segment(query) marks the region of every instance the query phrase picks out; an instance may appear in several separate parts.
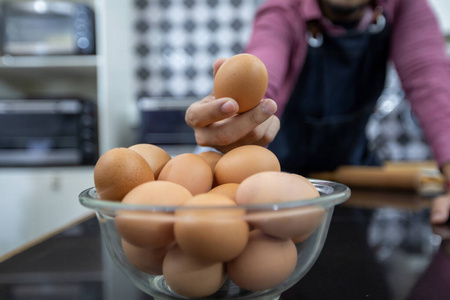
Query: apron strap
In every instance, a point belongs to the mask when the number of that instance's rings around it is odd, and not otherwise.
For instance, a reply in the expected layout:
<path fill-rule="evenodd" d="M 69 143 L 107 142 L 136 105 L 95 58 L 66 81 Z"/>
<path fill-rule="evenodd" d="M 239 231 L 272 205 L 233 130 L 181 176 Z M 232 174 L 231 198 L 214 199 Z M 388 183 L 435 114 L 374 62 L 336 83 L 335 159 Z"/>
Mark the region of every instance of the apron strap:
<path fill-rule="evenodd" d="M 310 47 L 317 48 L 323 45 L 323 36 L 321 32 L 320 24 L 316 19 L 315 21 L 311 21 L 307 22 L 307 27 L 306 38 Z"/>
<path fill-rule="evenodd" d="M 379 33 L 380 32 L 385 28 L 386 24 L 386 19 L 384 15 L 384 11 L 382 7 L 381 6 L 377 6 L 374 10 L 373 18 L 372 22 L 369 26 L 368 29 L 370 33 L 375 34 Z"/>

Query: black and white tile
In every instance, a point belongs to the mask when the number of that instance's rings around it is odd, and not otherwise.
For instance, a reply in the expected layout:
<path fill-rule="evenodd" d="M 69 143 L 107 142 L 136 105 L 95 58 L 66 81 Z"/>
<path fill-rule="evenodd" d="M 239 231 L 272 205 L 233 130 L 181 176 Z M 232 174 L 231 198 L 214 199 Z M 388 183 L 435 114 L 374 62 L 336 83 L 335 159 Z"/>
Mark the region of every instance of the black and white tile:
<path fill-rule="evenodd" d="M 251 27 L 255 12 L 260 0 L 135 0 L 134 6 L 135 12 L 134 26 L 135 36 L 135 74 L 137 83 L 136 98 L 148 97 L 187 98 L 192 97 L 199 98 L 208 94 L 212 88 L 212 64 L 218 57 L 229 57 L 241 52 L 251 32 Z"/>
<path fill-rule="evenodd" d="M 367 134 L 372 148 L 382 160 L 403 161 L 416 161 L 433 159 L 433 155 L 424 135 L 419 123 L 412 111 L 410 106 L 401 87 L 400 81 L 394 68 L 391 65 L 388 70 L 386 86 L 384 91 L 378 101 L 376 110 L 369 121 L 367 128 Z"/>

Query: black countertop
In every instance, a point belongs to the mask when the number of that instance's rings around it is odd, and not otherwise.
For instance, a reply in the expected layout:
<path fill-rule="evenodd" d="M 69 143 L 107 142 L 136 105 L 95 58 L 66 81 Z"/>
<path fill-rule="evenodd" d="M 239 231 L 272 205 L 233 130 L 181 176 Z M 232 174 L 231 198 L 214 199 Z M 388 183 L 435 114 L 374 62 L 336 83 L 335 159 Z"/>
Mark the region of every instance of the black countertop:
<path fill-rule="evenodd" d="M 325 245 L 316 263 L 301 281 L 281 296 L 281 300 L 306 299 L 320 300 L 325 299 L 378 299 L 383 300 L 450 299 L 450 243 L 428 223 L 428 205 L 413 194 L 401 193 L 364 191 L 360 193 L 353 191 L 350 200 L 335 209 Z M 153 299 L 132 285 L 113 264 L 102 244 L 98 223 L 94 216 L 0 263 L 0 300 L 39 299 L 78 300 Z M 440 227 L 443 232 L 450 231 L 448 227 Z"/>

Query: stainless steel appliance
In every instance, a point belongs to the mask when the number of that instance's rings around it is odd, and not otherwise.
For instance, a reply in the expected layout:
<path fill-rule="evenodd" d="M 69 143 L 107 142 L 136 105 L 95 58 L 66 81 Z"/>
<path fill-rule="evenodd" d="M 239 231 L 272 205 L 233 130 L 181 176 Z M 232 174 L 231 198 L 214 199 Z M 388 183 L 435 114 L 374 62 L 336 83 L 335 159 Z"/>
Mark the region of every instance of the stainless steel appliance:
<path fill-rule="evenodd" d="M 1 51 L 3 55 L 7 54 L 14 55 L 54 55 L 95 54 L 95 23 L 94 12 L 86 5 L 74 2 L 62 1 L 51 1 L 37 0 L 35 1 L 12 1 L 1 3 Z"/>
<path fill-rule="evenodd" d="M 94 165 L 98 158 L 98 147 L 97 112 L 96 105 L 89 101 L 69 98 L 65 99 L 0 99 L 0 166 L 27 166 Z"/>
<path fill-rule="evenodd" d="M 146 97 L 139 99 L 138 106 L 141 118 L 139 137 L 140 142 L 156 144 L 194 144 L 196 143 L 193 129 L 188 126 L 185 121 L 185 112 L 189 105 L 199 99 L 195 98 L 153 98 Z"/>

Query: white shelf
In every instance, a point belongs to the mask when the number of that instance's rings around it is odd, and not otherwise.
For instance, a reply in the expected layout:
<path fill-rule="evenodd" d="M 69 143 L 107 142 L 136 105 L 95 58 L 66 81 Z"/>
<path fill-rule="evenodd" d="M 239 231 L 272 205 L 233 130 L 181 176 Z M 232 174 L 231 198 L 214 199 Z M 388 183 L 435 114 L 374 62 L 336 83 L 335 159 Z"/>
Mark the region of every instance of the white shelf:
<path fill-rule="evenodd" d="M 0 69 L 23 68 L 38 68 L 42 69 L 51 68 L 96 68 L 98 65 L 98 57 L 95 55 L 72 55 L 50 56 L 21 56 L 3 55 L 0 60 Z"/>

